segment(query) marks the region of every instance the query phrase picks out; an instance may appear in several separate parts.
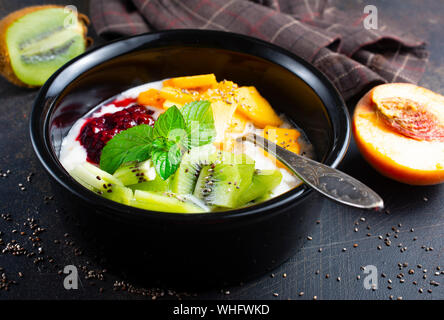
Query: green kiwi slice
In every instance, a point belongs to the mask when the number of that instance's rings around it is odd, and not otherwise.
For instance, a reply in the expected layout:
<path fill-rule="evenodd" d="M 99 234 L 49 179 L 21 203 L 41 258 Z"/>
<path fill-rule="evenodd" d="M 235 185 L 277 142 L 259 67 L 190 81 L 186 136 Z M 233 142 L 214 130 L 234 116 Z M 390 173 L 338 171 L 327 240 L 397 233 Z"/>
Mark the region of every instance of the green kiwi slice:
<path fill-rule="evenodd" d="M 268 199 L 271 191 L 279 185 L 282 179 L 282 173 L 278 170 L 256 170 L 253 176 L 251 184 L 245 190 L 240 196 L 238 200 L 238 206 L 242 206 L 254 200 L 256 204 L 264 201 Z"/>
<path fill-rule="evenodd" d="M 251 184 L 255 168 L 255 162 L 250 158 L 243 154 L 239 155 L 223 152 L 218 153 L 218 160 L 202 169 L 199 175 L 194 192 L 194 196 L 204 201 L 208 205 L 227 208 L 234 208 L 238 207 L 238 199 L 248 187 Z"/>
<path fill-rule="evenodd" d="M 155 175 L 157 176 L 152 180 L 144 181 L 136 183 L 138 184 L 129 185 L 128 187 L 132 189 L 134 191 L 139 190 L 144 191 L 165 192 L 171 191 L 170 190 L 171 178 L 166 179 L 168 180 L 163 180 L 159 175 Z"/>
<path fill-rule="evenodd" d="M 210 164 L 216 160 L 216 155 L 215 148 L 211 145 L 206 145 L 206 146 L 194 148 L 188 151 L 184 155 L 180 165 L 173 178 L 171 184 L 171 188 L 172 192 L 183 195 L 188 194 L 193 194 L 201 169 L 206 165 Z"/>
<path fill-rule="evenodd" d="M 191 196 L 180 196 L 173 193 L 163 192 L 165 193 L 146 191 L 136 190 L 134 196 L 134 200 L 132 200 L 130 204 L 135 207 L 147 210 L 166 212 L 179 213 L 199 213 L 208 212 L 209 208 L 202 204 Z"/>
<path fill-rule="evenodd" d="M 74 169 L 70 171 L 71 176 L 82 185 L 88 189 L 111 200 L 128 205 L 133 198 L 133 191 L 129 188 L 123 186 L 122 182 L 106 172 L 89 163 L 85 163 L 75 167 Z"/>
<path fill-rule="evenodd" d="M 118 179 L 126 186 L 132 185 L 149 181 L 155 179 L 156 175 L 155 169 L 153 165 L 151 160 L 140 162 L 132 162 L 126 163 L 119 167 L 115 172 L 113 176 Z"/>
<path fill-rule="evenodd" d="M 0 73 L 8 80 L 18 85 L 36 87 L 43 85 L 53 73 L 67 62 L 85 51 L 88 41 L 86 37 L 88 20 L 84 15 L 77 15 L 61 6 L 39 6 L 26 8 L 11 14 L 0 22 L 0 50 L 2 58 L 0 58 Z"/>

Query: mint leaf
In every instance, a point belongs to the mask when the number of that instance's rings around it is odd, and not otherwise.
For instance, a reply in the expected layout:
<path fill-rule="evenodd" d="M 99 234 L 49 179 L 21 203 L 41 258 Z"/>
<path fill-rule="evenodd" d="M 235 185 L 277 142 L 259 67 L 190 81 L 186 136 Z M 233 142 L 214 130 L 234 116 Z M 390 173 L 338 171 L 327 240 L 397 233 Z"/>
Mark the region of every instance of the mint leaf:
<path fill-rule="evenodd" d="M 180 110 L 176 106 L 172 106 L 166 110 L 163 114 L 161 114 L 155 123 L 154 128 L 154 137 L 163 137 L 176 143 L 177 143 L 185 139 L 186 135 L 186 128 L 185 121 Z"/>
<path fill-rule="evenodd" d="M 181 151 L 178 144 L 167 142 L 163 148 L 156 148 L 152 150 L 152 160 L 154 164 L 157 173 L 163 180 L 167 180 L 170 176 L 176 172 L 180 164 L 182 155 Z"/>
<path fill-rule="evenodd" d="M 186 129 L 188 137 L 188 148 L 205 145 L 211 143 L 214 139 L 216 135 L 216 130 L 215 130 L 213 114 L 210 102 L 205 100 L 203 101 L 198 101 L 192 102 L 187 104 L 180 110 L 182 114 L 186 124 Z"/>
<path fill-rule="evenodd" d="M 131 161 L 142 161 L 147 160 L 150 156 L 151 148 L 151 144 L 153 140 L 153 128 L 148 125 L 142 124 L 123 131 L 114 136 L 105 146 L 102 151 L 100 161 L 100 168 L 108 173 L 113 174 L 119 167 L 123 163 Z"/>

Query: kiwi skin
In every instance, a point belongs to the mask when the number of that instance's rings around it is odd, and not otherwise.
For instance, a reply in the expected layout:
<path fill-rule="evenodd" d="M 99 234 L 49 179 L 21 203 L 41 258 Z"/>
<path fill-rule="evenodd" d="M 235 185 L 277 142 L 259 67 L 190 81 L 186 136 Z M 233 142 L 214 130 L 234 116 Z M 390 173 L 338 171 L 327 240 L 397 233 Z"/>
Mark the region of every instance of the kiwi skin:
<path fill-rule="evenodd" d="M 4 18 L 0 21 L 0 74 L 9 81 L 14 84 L 18 86 L 32 88 L 39 87 L 27 84 L 21 81 L 15 74 L 12 68 L 6 42 L 6 36 L 7 30 L 11 24 L 12 24 L 17 20 L 26 15 L 36 11 L 54 8 L 64 8 L 64 6 L 56 5 L 45 5 L 41 6 L 30 6 L 14 12 L 10 14 Z M 90 23 L 89 18 L 85 15 L 79 13 L 78 16 L 79 21 L 83 29 L 83 37 L 85 40 L 86 48 L 92 44 L 92 39 L 87 37 L 86 37 L 88 29 L 87 27 Z"/>

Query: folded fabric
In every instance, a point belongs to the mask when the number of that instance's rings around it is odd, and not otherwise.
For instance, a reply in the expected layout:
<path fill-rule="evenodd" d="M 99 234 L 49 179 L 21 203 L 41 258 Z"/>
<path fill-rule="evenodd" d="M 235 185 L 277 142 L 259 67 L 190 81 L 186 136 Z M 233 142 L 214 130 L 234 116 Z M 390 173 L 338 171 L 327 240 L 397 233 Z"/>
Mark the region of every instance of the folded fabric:
<path fill-rule="evenodd" d="M 429 54 L 425 48 L 425 43 L 379 22 L 378 30 L 365 29 L 363 23 L 367 15 L 362 12 L 356 13 L 346 13 L 330 5 L 328 0 L 192 0 L 91 0 L 90 7 L 91 18 L 96 32 L 106 39 L 110 39 L 159 30 L 176 29 L 208 29 L 235 32 L 262 39 L 282 47 L 300 56 L 313 64 L 331 80 L 346 100 L 377 84 L 387 82 L 404 82 L 417 83 L 423 75 Z"/>

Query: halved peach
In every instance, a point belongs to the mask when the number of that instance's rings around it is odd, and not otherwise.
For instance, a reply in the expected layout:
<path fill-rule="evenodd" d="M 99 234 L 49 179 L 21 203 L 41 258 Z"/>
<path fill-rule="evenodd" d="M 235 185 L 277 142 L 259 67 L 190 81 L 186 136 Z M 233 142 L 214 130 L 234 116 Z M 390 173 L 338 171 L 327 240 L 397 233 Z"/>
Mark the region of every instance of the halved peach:
<path fill-rule="evenodd" d="M 396 83 L 377 86 L 370 91 L 358 102 L 353 115 L 353 133 L 358 148 L 365 159 L 378 171 L 383 175 L 400 182 L 413 185 L 430 185 L 444 182 L 444 97 L 427 89 L 410 84 Z"/>

